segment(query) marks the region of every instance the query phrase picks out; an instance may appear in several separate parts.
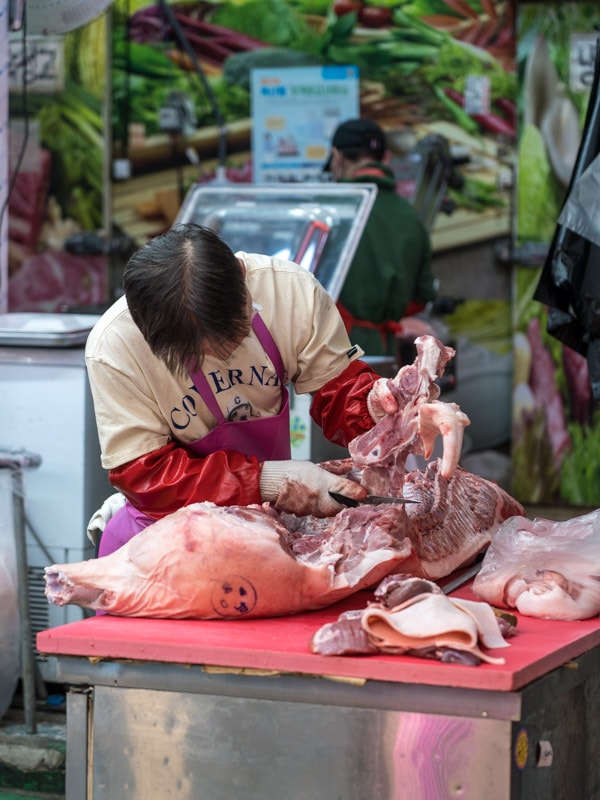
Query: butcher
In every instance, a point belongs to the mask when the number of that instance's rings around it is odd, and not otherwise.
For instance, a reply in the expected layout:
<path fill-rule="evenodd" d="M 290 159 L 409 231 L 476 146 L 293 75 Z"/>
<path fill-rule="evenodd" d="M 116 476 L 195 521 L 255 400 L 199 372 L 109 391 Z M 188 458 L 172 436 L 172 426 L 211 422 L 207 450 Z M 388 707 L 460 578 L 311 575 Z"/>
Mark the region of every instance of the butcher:
<path fill-rule="evenodd" d="M 101 556 L 112 553 L 149 525 L 184 506 L 206 500 L 221 506 L 272 503 L 278 511 L 324 518 L 342 510 L 330 492 L 361 500 L 367 489 L 342 475 L 335 475 L 311 462 L 291 459 L 288 382 L 298 394 L 311 394 L 311 416 L 329 441 L 343 446 L 399 407 L 385 380 L 360 358 L 365 353 L 350 341 L 335 303 L 311 273 L 291 262 L 263 255 L 232 251 L 211 229 L 189 224 L 176 226 L 142 246 L 129 260 L 123 274 L 124 294 L 101 317 L 87 339 L 85 355 L 101 449 L 102 464 L 116 492 L 99 511 L 92 526 L 103 532 L 96 553 Z"/>

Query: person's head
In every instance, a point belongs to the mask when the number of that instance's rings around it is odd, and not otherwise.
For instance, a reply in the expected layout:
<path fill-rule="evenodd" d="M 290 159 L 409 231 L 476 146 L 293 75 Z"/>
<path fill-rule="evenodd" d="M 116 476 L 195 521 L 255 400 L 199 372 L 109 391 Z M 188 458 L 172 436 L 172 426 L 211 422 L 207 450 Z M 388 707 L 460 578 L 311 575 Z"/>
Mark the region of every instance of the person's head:
<path fill-rule="evenodd" d="M 383 160 L 387 150 L 387 145 L 384 131 L 373 121 L 366 119 L 351 119 L 340 124 L 333 135 L 332 142 L 332 152 L 329 167 L 335 179 L 340 179 L 350 177 L 351 173 L 364 163 Z"/>
<path fill-rule="evenodd" d="M 199 369 L 205 356 L 209 354 L 226 359 L 249 333 L 251 328 L 251 301 L 245 283 L 245 271 L 233 252 L 211 229 L 192 224 L 176 226 L 142 246 L 129 260 L 124 270 L 123 285 L 131 316 L 153 352 L 174 373 L 193 372 Z"/>

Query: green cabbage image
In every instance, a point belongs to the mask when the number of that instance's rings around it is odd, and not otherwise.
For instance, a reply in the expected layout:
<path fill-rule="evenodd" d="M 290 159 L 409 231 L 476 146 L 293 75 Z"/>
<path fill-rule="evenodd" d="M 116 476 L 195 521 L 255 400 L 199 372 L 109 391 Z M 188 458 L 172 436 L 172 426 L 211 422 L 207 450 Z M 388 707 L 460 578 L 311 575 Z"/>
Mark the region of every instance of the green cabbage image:
<path fill-rule="evenodd" d="M 539 130 L 534 124 L 527 124 L 523 128 L 518 147 L 517 162 L 518 173 L 517 194 L 517 238 L 522 241 L 551 241 L 555 230 L 562 202 L 543 139 Z"/>

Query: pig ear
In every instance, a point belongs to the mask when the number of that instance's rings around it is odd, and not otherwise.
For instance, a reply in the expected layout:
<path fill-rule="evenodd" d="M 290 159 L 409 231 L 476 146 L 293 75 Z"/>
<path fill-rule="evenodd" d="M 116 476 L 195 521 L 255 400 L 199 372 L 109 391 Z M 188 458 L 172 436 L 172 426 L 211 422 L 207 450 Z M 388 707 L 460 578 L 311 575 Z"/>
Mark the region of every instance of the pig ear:
<path fill-rule="evenodd" d="M 441 474 L 445 479 L 452 476 L 460 459 L 462 447 L 464 428 L 471 423 L 468 417 L 456 403 L 445 403 L 437 401 L 421 404 L 418 413 L 419 434 L 423 443 L 424 455 L 426 459 L 431 456 L 437 435 L 442 435 L 443 450 Z"/>

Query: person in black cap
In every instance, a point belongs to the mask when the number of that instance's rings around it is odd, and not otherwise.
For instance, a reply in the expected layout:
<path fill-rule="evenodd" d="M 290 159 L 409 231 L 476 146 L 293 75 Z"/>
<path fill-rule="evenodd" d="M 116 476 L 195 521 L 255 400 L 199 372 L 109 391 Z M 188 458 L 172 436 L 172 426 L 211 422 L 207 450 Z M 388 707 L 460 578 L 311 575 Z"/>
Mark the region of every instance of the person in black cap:
<path fill-rule="evenodd" d="M 429 235 L 413 206 L 397 193 L 394 173 L 384 162 L 388 152 L 385 134 L 379 125 L 369 119 L 351 119 L 340 124 L 333 135 L 331 156 L 325 167 L 337 181 L 376 183 L 378 191 L 339 297 L 338 306 L 352 341 L 360 345 L 367 355 L 398 355 L 398 337 L 402 332 L 402 318 L 423 309 L 427 303 L 435 298 L 434 278 L 431 267 L 431 248 Z"/>

